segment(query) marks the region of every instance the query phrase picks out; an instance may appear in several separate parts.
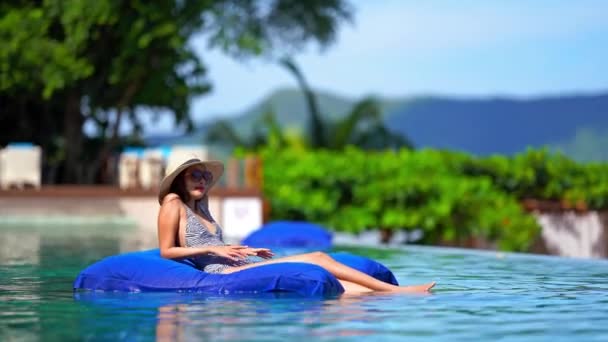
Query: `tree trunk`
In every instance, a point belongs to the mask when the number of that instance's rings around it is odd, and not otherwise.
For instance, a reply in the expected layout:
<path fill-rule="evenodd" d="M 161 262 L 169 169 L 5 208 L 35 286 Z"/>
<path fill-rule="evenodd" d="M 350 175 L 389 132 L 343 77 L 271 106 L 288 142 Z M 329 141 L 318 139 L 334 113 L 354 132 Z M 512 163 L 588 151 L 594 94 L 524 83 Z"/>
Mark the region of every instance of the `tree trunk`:
<path fill-rule="evenodd" d="M 386 228 L 380 228 L 380 242 L 384 244 L 386 244 L 390 243 L 394 235 L 394 231 L 390 229 Z"/>
<path fill-rule="evenodd" d="M 64 123 L 65 157 L 63 172 L 62 183 L 75 184 L 80 183 L 82 166 L 80 161 L 82 152 L 83 142 L 83 134 L 82 130 L 84 122 L 84 118 L 81 112 L 81 98 L 80 93 L 76 90 L 71 90 L 67 98 L 67 103 L 64 118 Z"/>
<path fill-rule="evenodd" d="M 307 83 L 304 76 L 295 63 L 289 58 L 281 59 L 281 64 L 294 75 L 300 87 L 304 94 L 310 117 L 309 127 L 311 136 L 311 146 L 314 148 L 326 147 L 325 135 L 323 123 L 320 116 L 320 112 L 318 106 L 315 95 Z"/>
<path fill-rule="evenodd" d="M 94 161 L 91 165 L 91 168 L 88 173 L 93 177 L 98 174 L 103 167 L 107 164 L 113 151 L 118 145 L 120 138 L 120 127 L 125 110 L 132 110 L 130 107 L 134 97 L 140 88 L 141 80 L 137 79 L 126 88 L 124 93 L 116 106 L 116 117 L 111 130 L 111 135 L 108 140 L 105 136 L 104 138 L 102 147 Z"/>

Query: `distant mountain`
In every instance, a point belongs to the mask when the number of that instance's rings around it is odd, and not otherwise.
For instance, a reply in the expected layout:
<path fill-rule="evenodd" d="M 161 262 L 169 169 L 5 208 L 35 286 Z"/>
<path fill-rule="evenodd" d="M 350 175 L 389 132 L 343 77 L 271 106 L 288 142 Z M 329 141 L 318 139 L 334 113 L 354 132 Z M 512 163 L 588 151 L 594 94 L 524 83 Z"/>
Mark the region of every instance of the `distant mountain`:
<path fill-rule="evenodd" d="M 280 89 L 258 103 L 244 113 L 231 120 L 244 126 L 252 124 L 256 120 L 260 118 L 263 113 L 269 109 L 275 110 L 279 124 L 293 126 L 304 126 L 308 117 L 308 112 L 304 96 L 299 90 L 293 89 Z M 335 119 L 344 115 L 350 107 L 353 101 L 328 93 L 318 92 L 317 99 L 320 108 L 327 119 Z"/>
<path fill-rule="evenodd" d="M 430 98 L 414 100 L 387 114 L 387 124 L 395 131 L 406 134 L 418 146 L 453 149 L 460 150 L 480 155 L 499 154 L 511 154 L 523 151 L 529 146 L 535 147 L 548 146 L 560 149 L 577 159 L 584 159 L 579 153 L 591 156 L 596 154 L 591 151 L 582 151 L 583 146 L 586 150 L 606 151 L 608 145 L 599 145 L 597 138 L 608 132 L 608 94 L 540 98 L 528 100 L 498 99 L 464 99 Z M 575 143 L 582 129 L 589 133 L 587 146 Z M 588 140 L 597 141 L 598 145 Z"/>
<path fill-rule="evenodd" d="M 608 94 L 594 95 L 577 95 L 539 98 L 522 100 L 505 98 L 482 99 L 460 99 L 444 97 L 429 97 L 381 99 L 386 123 L 391 130 L 406 135 L 418 147 L 430 147 L 460 150 L 478 155 L 501 154 L 511 154 L 523 151 L 528 147 L 547 146 L 555 150 L 560 150 L 575 159 L 583 161 L 596 160 L 608 160 Z M 275 92 L 244 112 L 226 119 L 242 134 L 250 134 L 254 124 L 267 109 L 273 108 L 281 125 L 305 130 L 308 118 L 304 97 L 297 89 L 283 89 Z M 347 114 L 357 100 L 317 91 L 319 106 L 326 120 L 335 120 Z M 198 124 L 196 132 L 188 136 L 170 137 L 164 140 L 152 136 L 150 142 L 155 140 L 165 143 L 201 143 L 211 122 Z"/>

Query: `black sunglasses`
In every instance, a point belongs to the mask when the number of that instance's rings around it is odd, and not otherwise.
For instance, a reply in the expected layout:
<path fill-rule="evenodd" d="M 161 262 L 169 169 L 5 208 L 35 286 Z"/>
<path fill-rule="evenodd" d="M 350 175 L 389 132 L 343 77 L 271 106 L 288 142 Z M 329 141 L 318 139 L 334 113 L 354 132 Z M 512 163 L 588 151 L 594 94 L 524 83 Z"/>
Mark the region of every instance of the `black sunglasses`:
<path fill-rule="evenodd" d="M 189 173 L 191 180 L 195 182 L 199 182 L 204 179 L 207 183 L 211 182 L 213 179 L 212 173 L 208 170 L 202 171 L 198 169 L 196 169 Z"/>

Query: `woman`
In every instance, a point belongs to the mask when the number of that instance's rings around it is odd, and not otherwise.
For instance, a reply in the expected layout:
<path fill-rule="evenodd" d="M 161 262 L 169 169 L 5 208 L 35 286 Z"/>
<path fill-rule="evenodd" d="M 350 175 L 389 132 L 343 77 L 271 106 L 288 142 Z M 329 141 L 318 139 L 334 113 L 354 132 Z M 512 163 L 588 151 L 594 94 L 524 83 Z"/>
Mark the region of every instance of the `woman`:
<path fill-rule="evenodd" d="M 345 293 L 356 293 L 374 291 L 403 292 L 426 292 L 434 286 L 434 282 L 428 284 L 409 286 L 397 286 L 380 281 L 366 274 L 338 262 L 325 253 L 316 252 L 272 259 L 273 255 L 271 250 L 264 248 L 251 248 L 239 245 L 228 245 L 224 243 L 221 228 L 212 217 L 208 207 L 208 191 L 216 183 L 223 172 L 223 164 L 218 161 L 202 161 L 198 159 L 191 159 L 179 166 L 162 180 L 159 192 L 159 202 L 161 206 L 158 218 L 158 236 L 161 255 L 165 258 L 174 259 L 189 258 L 203 271 L 211 273 L 229 273 L 273 263 L 290 262 L 301 262 L 314 264 L 324 268 L 335 276 L 345 289 Z M 247 259 L 250 256 L 257 256 L 267 260 L 253 262 Z"/>

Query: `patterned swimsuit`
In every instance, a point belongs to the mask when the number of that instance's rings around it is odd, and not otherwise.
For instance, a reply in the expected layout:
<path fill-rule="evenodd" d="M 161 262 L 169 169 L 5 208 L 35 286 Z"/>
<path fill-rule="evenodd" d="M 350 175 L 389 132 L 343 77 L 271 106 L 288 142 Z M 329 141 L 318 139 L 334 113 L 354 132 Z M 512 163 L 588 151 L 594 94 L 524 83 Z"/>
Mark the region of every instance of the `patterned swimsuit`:
<path fill-rule="evenodd" d="M 215 246 L 222 246 L 226 245 L 223 240 L 222 230 L 219 224 L 213 222 L 216 228 L 216 234 L 211 233 L 201 222 L 193 211 L 186 205 L 187 221 L 185 235 L 185 243 L 186 247 Z M 229 259 L 211 254 L 207 254 L 190 258 L 198 268 L 208 273 L 221 273 L 228 268 L 232 266 L 240 266 L 248 264 L 253 262 L 247 259 L 236 261 L 229 260 Z"/>

